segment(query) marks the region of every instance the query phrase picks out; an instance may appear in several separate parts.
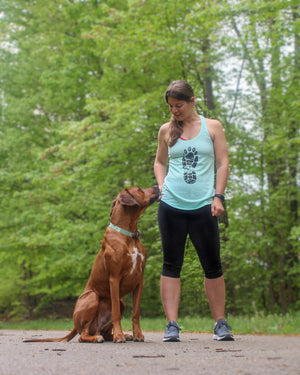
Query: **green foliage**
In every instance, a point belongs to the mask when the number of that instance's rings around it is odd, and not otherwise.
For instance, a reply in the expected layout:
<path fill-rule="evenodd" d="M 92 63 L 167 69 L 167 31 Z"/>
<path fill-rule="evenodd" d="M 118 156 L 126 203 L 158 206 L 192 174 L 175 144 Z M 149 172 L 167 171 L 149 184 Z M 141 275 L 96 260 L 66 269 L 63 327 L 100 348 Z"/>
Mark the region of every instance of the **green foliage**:
<path fill-rule="evenodd" d="M 46 307 L 57 302 L 76 298 L 83 289 L 109 219 L 111 202 L 123 187 L 134 185 L 145 187 L 155 184 L 152 165 L 156 153 L 158 128 L 170 118 L 163 99 L 164 88 L 174 79 L 187 79 L 193 86 L 204 113 L 219 118 L 224 125 L 230 149 L 231 173 L 227 191 L 228 227 L 222 228 L 222 252 L 227 289 L 227 310 L 233 314 L 261 311 L 282 312 L 299 309 L 299 210 L 298 206 L 299 94 L 299 5 L 295 0 L 251 1 L 147 1 L 50 1 L 46 3 L 2 0 L 0 19 L 0 98 L 0 197 L 1 201 L 0 222 L 1 233 L 0 242 L 0 314 L 28 316 L 38 315 Z M 140 221 L 143 241 L 148 251 L 142 310 L 143 316 L 159 316 L 163 314 L 159 293 L 159 281 L 162 259 L 156 216 L 157 203 L 145 212 Z M 203 287 L 203 274 L 191 243 L 187 248 L 182 277 L 181 315 L 210 314 Z M 126 303 L 130 312 L 131 302 L 128 296 Z"/>
<path fill-rule="evenodd" d="M 252 275 L 251 279 L 242 277 L 244 286 L 239 282 L 231 287 L 232 305 L 236 302 L 235 298 L 247 290 L 251 290 L 251 304 L 259 303 L 258 309 L 286 312 L 291 306 L 297 307 L 299 292 L 299 277 L 291 277 L 289 269 L 293 268 L 294 276 L 299 273 L 299 246 L 295 242 L 291 243 L 291 234 L 299 224 L 298 191 L 297 180 L 298 150 L 297 145 L 299 136 L 296 125 L 299 121 L 299 111 L 295 111 L 298 99 L 295 95 L 295 84 L 299 85 L 299 56 L 298 43 L 299 25 L 295 17 L 298 6 L 294 2 L 274 1 L 272 5 L 262 2 L 253 2 L 243 1 L 238 5 L 243 9 L 247 8 L 242 22 L 232 14 L 231 19 L 247 65 L 247 81 L 256 88 L 258 101 L 250 106 L 255 116 L 255 121 L 247 135 L 247 142 L 239 143 L 237 151 L 233 153 L 233 161 L 237 168 L 235 177 L 244 180 L 239 189 L 239 199 L 230 201 L 229 207 L 231 212 L 231 226 L 228 230 L 228 248 L 227 252 L 230 256 L 229 270 L 233 272 L 238 269 L 231 264 L 238 264 L 230 257 L 235 254 L 242 258 L 238 268 L 242 267 L 246 275 Z M 289 48 L 292 39 L 296 48 Z M 243 237 L 238 233 L 242 229 Z M 241 136 L 237 135 L 241 142 Z"/>

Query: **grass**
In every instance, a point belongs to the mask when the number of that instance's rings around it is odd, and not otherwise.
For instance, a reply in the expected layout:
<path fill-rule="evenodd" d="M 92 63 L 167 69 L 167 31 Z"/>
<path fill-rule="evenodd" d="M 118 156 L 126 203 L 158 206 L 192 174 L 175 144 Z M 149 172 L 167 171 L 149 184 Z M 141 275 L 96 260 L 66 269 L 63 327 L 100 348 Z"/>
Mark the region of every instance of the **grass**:
<path fill-rule="evenodd" d="M 258 314 L 248 317 L 236 317 L 230 316 L 226 318 L 232 327 L 233 334 L 253 334 L 300 335 L 300 313 L 294 313 L 283 315 L 270 315 Z M 30 330 L 34 329 L 51 330 L 70 330 L 74 327 L 71 319 L 64 319 L 50 320 L 42 319 L 31 321 L 16 321 L 4 322 L 0 321 L 0 329 L 15 329 Z M 183 317 L 179 319 L 179 324 L 182 328 L 182 332 L 192 332 L 211 333 L 213 328 L 213 322 L 212 318 L 204 317 Z M 141 318 L 141 326 L 144 331 L 165 331 L 166 322 L 163 318 Z M 122 325 L 124 330 L 131 330 L 131 322 L 130 318 L 123 318 Z"/>

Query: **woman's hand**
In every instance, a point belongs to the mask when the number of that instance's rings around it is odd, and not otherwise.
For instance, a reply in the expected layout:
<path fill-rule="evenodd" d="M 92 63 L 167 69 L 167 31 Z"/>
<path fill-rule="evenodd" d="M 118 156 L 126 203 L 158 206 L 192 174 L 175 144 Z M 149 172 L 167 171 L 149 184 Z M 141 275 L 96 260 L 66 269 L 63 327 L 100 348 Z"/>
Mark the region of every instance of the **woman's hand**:
<path fill-rule="evenodd" d="M 217 197 L 215 197 L 211 205 L 211 210 L 212 216 L 216 216 L 216 217 L 221 215 L 225 210 L 221 199 Z"/>

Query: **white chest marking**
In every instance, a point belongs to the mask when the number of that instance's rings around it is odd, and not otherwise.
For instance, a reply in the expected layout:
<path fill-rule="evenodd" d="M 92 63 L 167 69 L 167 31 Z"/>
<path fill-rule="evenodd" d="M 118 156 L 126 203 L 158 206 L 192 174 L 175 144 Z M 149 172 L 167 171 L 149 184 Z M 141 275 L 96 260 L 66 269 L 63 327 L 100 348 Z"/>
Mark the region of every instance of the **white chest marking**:
<path fill-rule="evenodd" d="M 139 252 L 138 248 L 134 247 L 133 249 L 133 253 L 129 254 L 130 257 L 131 255 L 132 261 L 132 267 L 130 273 L 131 274 L 133 273 L 136 267 L 137 263 L 137 260 L 139 256 L 140 258 L 140 270 L 142 273 L 142 264 L 144 259 L 144 255 L 143 254 Z"/>

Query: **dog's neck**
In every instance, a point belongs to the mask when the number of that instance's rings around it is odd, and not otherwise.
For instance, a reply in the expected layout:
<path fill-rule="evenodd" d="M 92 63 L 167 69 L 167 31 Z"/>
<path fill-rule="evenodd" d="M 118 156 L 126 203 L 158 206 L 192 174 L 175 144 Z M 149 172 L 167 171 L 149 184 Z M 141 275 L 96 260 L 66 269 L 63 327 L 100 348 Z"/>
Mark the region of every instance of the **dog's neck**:
<path fill-rule="evenodd" d="M 141 212 L 136 212 L 138 211 L 133 208 L 119 205 L 114 208 L 110 218 L 110 222 L 116 226 L 125 230 L 132 233 L 136 233 L 138 229 L 138 222 L 141 215 Z"/>
<path fill-rule="evenodd" d="M 130 232 L 120 227 L 115 225 L 111 222 L 110 221 L 109 227 L 127 236 L 135 239 L 140 237 L 139 236 L 140 234 L 138 230 L 137 230 L 134 232 Z"/>

